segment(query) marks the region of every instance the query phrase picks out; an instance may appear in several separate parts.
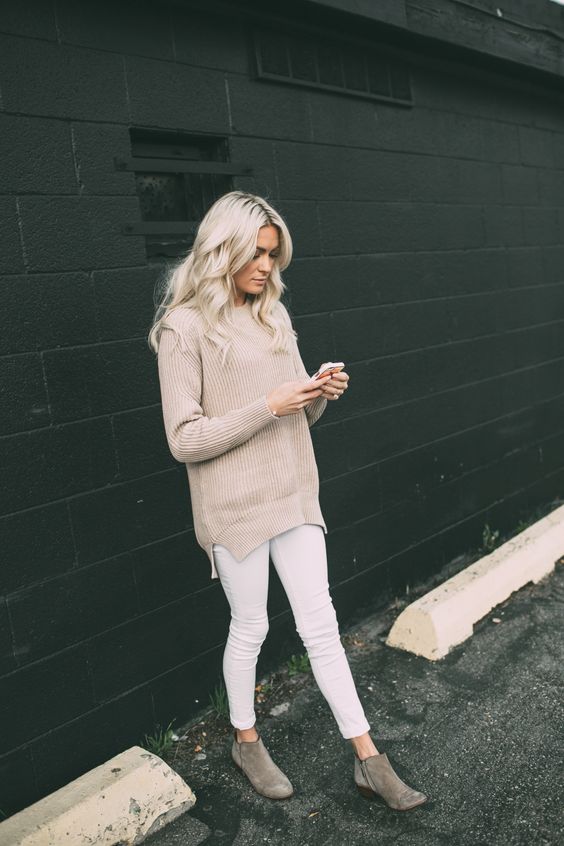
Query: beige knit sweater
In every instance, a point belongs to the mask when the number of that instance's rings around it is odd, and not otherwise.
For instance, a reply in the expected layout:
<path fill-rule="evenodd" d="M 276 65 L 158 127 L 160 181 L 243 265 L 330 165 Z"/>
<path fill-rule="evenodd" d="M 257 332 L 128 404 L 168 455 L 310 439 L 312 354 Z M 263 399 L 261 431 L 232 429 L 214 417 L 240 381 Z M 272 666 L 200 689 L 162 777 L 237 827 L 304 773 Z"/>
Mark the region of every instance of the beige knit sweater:
<path fill-rule="evenodd" d="M 221 365 L 221 352 L 205 335 L 201 316 L 194 310 L 181 305 L 169 313 L 164 322 L 159 344 L 158 365 L 164 425 L 170 451 L 177 460 L 186 464 L 196 540 L 210 558 L 212 579 L 218 578 L 212 550 L 214 542 L 226 546 L 239 561 L 267 539 L 302 523 L 316 523 L 327 529 L 319 504 L 319 477 L 309 428 L 324 412 L 328 401 L 320 396 L 299 412 L 277 418 L 270 412 L 266 396 L 283 381 L 309 377 L 294 339 L 291 353 L 268 351 L 270 335 L 253 317 L 249 298 L 244 306 L 231 307 L 234 322 L 232 355 L 225 365 Z"/>

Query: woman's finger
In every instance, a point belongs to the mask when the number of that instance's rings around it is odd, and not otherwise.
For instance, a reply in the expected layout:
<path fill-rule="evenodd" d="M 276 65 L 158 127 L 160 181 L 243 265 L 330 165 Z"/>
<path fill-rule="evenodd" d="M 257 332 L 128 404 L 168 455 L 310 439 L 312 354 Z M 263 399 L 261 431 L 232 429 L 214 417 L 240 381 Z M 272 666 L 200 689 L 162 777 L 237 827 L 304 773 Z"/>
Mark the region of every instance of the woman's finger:
<path fill-rule="evenodd" d="M 346 382 L 341 381 L 337 383 L 338 382 L 334 382 L 330 381 L 332 382 L 328 382 L 326 386 L 324 386 L 324 390 L 326 388 L 337 389 L 341 391 L 346 390 L 348 387 L 348 383 Z"/>
<path fill-rule="evenodd" d="M 325 398 L 330 399 L 338 399 L 343 393 L 345 389 L 337 388 L 324 388 L 322 394 Z"/>
<path fill-rule="evenodd" d="M 310 380 L 304 381 L 301 385 L 302 390 L 307 392 L 319 389 L 324 388 L 328 381 L 330 377 L 329 376 L 325 376 L 315 380 Z"/>

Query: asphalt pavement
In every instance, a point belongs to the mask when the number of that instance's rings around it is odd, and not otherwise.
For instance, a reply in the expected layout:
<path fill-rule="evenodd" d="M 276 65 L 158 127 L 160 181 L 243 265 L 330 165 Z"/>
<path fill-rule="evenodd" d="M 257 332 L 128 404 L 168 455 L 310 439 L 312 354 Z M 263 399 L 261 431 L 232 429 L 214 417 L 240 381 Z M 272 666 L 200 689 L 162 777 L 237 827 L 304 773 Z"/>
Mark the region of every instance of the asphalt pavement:
<path fill-rule="evenodd" d="M 196 793 L 197 803 L 191 810 L 145 841 L 150 846 L 257 846 L 266 842 L 271 846 L 364 846 L 370 844 L 413 846 L 550 846 L 564 843 L 564 706 L 563 687 L 564 645 L 564 566 L 559 562 L 554 573 L 536 585 L 528 584 L 495 608 L 475 626 L 474 635 L 437 663 L 385 646 L 384 637 L 400 610 L 391 606 L 341 632 L 354 677 L 379 751 L 385 751 L 402 779 L 430 795 L 429 803 L 407 812 L 394 811 L 382 803 L 362 797 L 353 784 L 353 753 L 349 742 L 343 739 L 311 672 L 287 679 L 257 723 L 270 754 L 294 784 L 295 795 L 286 800 L 272 800 L 258 795 L 230 759 L 231 733 L 227 719 L 201 725 L 166 758 Z M 278 717 L 268 711 L 282 705 Z"/>

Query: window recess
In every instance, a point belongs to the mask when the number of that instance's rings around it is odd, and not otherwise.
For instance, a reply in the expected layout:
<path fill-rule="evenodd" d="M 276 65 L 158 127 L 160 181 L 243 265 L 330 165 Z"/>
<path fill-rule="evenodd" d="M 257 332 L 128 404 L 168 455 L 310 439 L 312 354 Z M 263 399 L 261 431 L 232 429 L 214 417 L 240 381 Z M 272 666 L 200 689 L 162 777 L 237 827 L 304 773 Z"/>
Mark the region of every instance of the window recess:
<path fill-rule="evenodd" d="M 252 167 L 245 163 L 229 161 L 229 149 L 226 137 L 131 129 L 131 156 L 114 158 L 115 170 L 134 172 L 141 220 L 123 223 L 122 230 L 123 235 L 144 235 L 148 260 L 162 263 L 168 259 L 185 255 L 191 247 L 200 221 L 213 202 L 225 193 L 233 189 L 233 177 L 252 175 Z"/>
<path fill-rule="evenodd" d="M 253 30 L 253 47 L 256 78 L 330 91 L 350 96 L 366 98 L 406 106 L 413 106 L 409 68 L 406 62 L 395 56 L 388 47 L 378 44 L 360 43 L 314 33 L 271 30 L 261 28 Z"/>

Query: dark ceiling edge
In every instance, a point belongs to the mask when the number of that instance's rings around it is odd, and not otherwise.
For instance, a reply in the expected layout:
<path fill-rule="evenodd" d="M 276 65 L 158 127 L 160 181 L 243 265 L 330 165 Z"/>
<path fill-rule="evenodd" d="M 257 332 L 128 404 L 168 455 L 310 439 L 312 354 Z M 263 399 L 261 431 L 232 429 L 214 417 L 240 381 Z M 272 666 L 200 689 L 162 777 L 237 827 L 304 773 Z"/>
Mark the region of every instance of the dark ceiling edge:
<path fill-rule="evenodd" d="M 404 27 L 323 5 L 315 0 L 285 0 L 282 13 L 277 6 L 273 12 L 264 3 L 251 0 L 156 0 L 164 5 L 170 5 L 211 15 L 219 15 L 249 23 L 250 28 L 255 25 L 290 27 L 295 26 L 328 35 L 350 36 L 367 42 L 384 41 L 386 45 L 394 48 L 405 61 L 416 60 L 428 66 L 443 69 L 445 61 L 450 63 L 449 72 L 476 78 L 482 76 L 490 82 L 492 73 L 498 76 L 497 82 L 522 89 L 523 83 L 529 83 L 536 93 L 560 101 L 564 88 L 564 74 L 555 73 L 502 56 L 496 56 L 476 48 L 456 44 L 434 36 L 411 31 Z M 343 33 L 343 24 L 347 25 L 348 33 Z M 356 26 L 359 30 L 358 34 L 353 31 Z"/>

